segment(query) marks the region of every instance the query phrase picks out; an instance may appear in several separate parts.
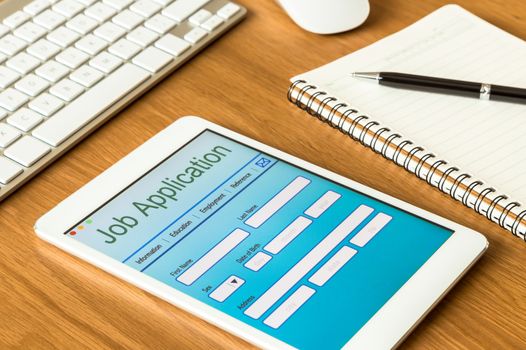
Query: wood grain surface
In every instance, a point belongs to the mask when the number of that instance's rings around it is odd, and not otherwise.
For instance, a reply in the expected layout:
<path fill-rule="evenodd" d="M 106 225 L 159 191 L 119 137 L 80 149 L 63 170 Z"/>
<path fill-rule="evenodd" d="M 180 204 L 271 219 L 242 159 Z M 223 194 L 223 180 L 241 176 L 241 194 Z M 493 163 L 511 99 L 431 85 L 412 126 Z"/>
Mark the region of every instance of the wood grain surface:
<path fill-rule="evenodd" d="M 308 33 L 295 26 L 274 1 L 238 0 L 249 9 L 249 16 L 236 28 L 168 78 L 6 200 L 0 204 L 0 348 L 5 349 L 212 349 L 253 348 L 249 344 L 38 239 L 32 230 L 35 221 L 59 202 L 182 115 L 200 115 L 214 122 L 474 229 L 486 235 L 491 243 L 485 256 L 430 314 L 402 345 L 402 349 L 479 349 L 526 348 L 526 243 L 359 144 L 336 132 L 288 103 L 286 96 L 289 77 L 316 67 L 369 44 L 408 25 L 446 3 L 441 0 L 372 0 L 371 16 L 363 26 L 346 34 L 323 36 Z M 521 0 L 465 0 L 458 3 L 477 15 L 521 38 L 526 38 L 526 3 Z"/>

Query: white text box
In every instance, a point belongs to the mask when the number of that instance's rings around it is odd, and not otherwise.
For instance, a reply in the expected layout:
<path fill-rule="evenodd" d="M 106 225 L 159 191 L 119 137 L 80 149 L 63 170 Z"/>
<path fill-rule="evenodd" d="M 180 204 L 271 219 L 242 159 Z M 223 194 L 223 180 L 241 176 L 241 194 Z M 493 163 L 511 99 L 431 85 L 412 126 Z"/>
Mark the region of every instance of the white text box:
<path fill-rule="evenodd" d="M 355 255 L 357 251 L 349 247 L 344 246 L 321 267 L 314 275 L 309 278 L 309 282 L 310 282 L 318 286 L 322 286 L 335 274 Z"/>
<path fill-rule="evenodd" d="M 248 225 L 252 227 L 257 228 L 260 226 L 273 215 L 307 186 L 311 181 L 307 179 L 302 177 L 297 177 L 282 190 L 248 219 L 244 222 Z"/>
<path fill-rule="evenodd" d="M 262 252 L 258 252 L 255 256 L 250 259 L 244 266 L 249 269 L 253 271 L 258 271 L 271 260 L 271 256 Z"/>
<path fill-rule="evenodd" d="M 248 316 L 257 319 L 264 313 L 282 297 L 297 283 L 308 273 L 339 244 L 361 223 L 373 212 L 373 209 L 362 204 L 344 220 L 306 255 L 249 307 L 244 313 Z"/>
<path fill-rule="evenodd" d="M 224 301 L 240 287 L 246 282 L 244 280 L 236 276 L 232 275 L 226 280 L 209 295 L 211 298 L 217 301 L 222 302 Z"/>
<path fill-rule="evenodd" d="M 305 214 L 310 216 L 314 218 L 318 218 L 322 214 L 339 199 L 342 195 L 332 191 L 328 191 L 322 196 L 305 211 Z"/>
<path fill-rule="evenodd" d="M 249 233 L 240 229 L 236 229 L 225 238 L 189 268 L 182 275 L 177 278 L 178 281 L 189 286 L 193 283 L 213 266 L 223 258 L 231 251 L 242 241 L 249 236 Z"/>
<path fill-rule="evenodd" d="M 313 222 L 311 220 L 300 216 L 289 225 L 282 231 L 263 248 L 270 253 L 276 254 L 278 253 L 293 240 L 307 227 Z"/>
<path fill-rule="evenodd" d="M 282 324 L 300 308 L 315 292 L 315 290 L 306 286 L 301 286 L 286 300 L 267 318 L 266 318 L 263 323 L 275 329 L 279 328 Z"/>
<path fill-rule="evenodd" d="M 383 213 L 379 213 L 349 241 L 351 243 L 360 247 L 365 246 L 392 218 L 392 217 L 388 215 Z"/>

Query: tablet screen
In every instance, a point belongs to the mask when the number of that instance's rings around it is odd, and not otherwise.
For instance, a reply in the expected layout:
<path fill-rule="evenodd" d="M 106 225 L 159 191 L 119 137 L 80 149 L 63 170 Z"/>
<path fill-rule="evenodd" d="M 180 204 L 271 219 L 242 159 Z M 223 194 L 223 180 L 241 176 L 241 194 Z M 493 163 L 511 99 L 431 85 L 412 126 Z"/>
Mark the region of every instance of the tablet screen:
<path fill-rule="evenodd" d="M 297 348 L 340 348 L 376 313 L 452 234 L 450 230 L 216 133 L 208 130 L 203 132 L 102 206 L 65 234 L 186 294 Z"/>

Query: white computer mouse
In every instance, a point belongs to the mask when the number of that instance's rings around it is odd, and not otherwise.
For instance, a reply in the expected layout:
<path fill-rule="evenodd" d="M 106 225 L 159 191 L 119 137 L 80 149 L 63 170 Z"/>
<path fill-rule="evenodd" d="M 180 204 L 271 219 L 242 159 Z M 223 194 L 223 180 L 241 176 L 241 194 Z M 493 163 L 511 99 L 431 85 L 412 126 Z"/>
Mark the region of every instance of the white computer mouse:
<path fill-rule="evenodd" d="M 297 25 L 308 31 L 320 34 L 331 34 L 346 31 L 357 27 L 363 23 L 368 16 L 370 8 L 368 0 L 277 0 Z"/>

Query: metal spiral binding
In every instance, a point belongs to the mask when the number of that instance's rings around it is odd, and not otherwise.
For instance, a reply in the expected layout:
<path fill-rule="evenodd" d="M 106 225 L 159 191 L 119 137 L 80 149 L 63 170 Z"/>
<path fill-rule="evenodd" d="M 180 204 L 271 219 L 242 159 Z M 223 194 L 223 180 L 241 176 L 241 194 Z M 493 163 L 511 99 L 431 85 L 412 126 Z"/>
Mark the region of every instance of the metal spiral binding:
<path fill-rule="evenodd" d="M 468 185 L 467 189 L 464 193 L 461 199 L 462 203 L 466 206 L 469 206 L 469 202 L 468 201 L 472 191 L 478 186 L 484 185 L 483 184 L 483 182 L 477 180 Z"/>
<path fill-rule="evenodd" d="M 317 98 L 317 97 L 322 95 L 326 95 L 326 93 L 322 91 L 318 91 L 313 94 L 312 95 L 307 102 L 306 107 L 307 112 L 312 115 L 313 113 L 312 105 Z"/>
<path fill-rule="evenodd" d="M 318 110 L 322 109 L 322 110 L 326 107 L 329 102 L 337 100 L 335 98 L 331 97 L 325 97 L 319 106 L 317 111 L 311 110 L 313 111 L 308 113 L 312 115 L 313 115 L 323 122 L 325 122 L 327 121 L 322 118 L 321 117 L 321 112 Z"/>
<path fill-rule="evenodd" d="M 511 227 L 512 232 L 516 235 L 518 236 L 519 234 L 519 230 L 520 224 L 523 219 L 526 219 L 526 210 L 523 210 L 516 218 Z M 526 242 L 526 235 L 524 235 L 524 239 Z"/>
<path fill-rule="evenodd" d="M 305 111 L 355 140 L 370 148 L 374 151 L 402 166 L 408 171 L 412 161 L 418 152 L 424 152 L 424 148 L 417 146 L 412 147 L 401 164 L 398 159 L 407 146 L 413 145 L 412 141 L 404 139 L 397 145 L 392 156 L 388 156 L 388 151 L 396 139 L 401 139 L 402 135 L 393 132 L 386 137 L 381 149 L 377 150 L 376 144 L 383 134 L 392 132 L 388 127 L 382 127 L 375 131 L 370 130 L 375 126 L 381 126 L 379 123 L 360 113 L 334 97 L 328 96 L 326 92 L 318 90 L 316 86 L 308 84 L 303 80 L 296 80 L 290 86 L 287 93 L 287 97 L 289 101 Z M 486 211 L 482 210 L 481 206 L 490 194 L 496 193 L 495 189 L 488 187 L 482 189 L 473 203 L 469 203 L 469 199 L 476 188 L 485 184 L 481 181 L 473 180 L 467 185 L 464 181 L 473 177 L 465 172 L 453 176 L 453 172 L 459 172 L 458 168 L 451 166 L 443 171 L 435 186 L 457 200 L 457 191 L 461 184 L 468 187 L 459 199 L 465 206 L 470 206 L 480 214 L 484 215 L 489 219 L 498 222 L 500 226 L 509 228 L 514 235 L 520 236 L 519 228 L 522 220 L 526 219 L 526 210 L 521 211 L 512 223 L 505 226 L 509 215 L 513 209 L 522 206 L 517 202 L 511 202 L 505 205 L 500 215 L 494 217 L 493 213 L 499 202 L 509 199 L 504 195 L 499 195 L 490 202 Z M 433 180 L 440 166 L 448 165 L 445 160 L 437 160 L 432 163 L 426 175 L 422 173 L 424 166 L 429 159 L 437 157 L 433 154 L 428 152 L 420 156 L 413 173 L 433 186 Z M 309 90 L 317 90 L 309 96 L 307 103 L 301 102 Z M 450 178 L 454 178 L 453 184 L 449 190 L 446 189 L 446 181 Z M 365 139 L 370 132 L 374 132 L 371 139 L 367 144 Z M 355 131 L 359 124 L 362 128 L 357 137 Z M 329 109 L 328 117 L 324 117 L 323 112 Z M 315 102 L 319 103 L 317 108 L 312 108 Z M 526 242 L 526 234 L 522 237 Z M 335 103 L 332 107 L 328 103 Z M 306 85 L 300 87 L 301 83 Z M 344 125 L 349 125 L 347 129 Z"/>
<path fill-rule="evenodd" d="M 379 123 L 375 121 L 370 121 L 364 126 L 358 138 L 361 143 L 366 146 L 368 145 L 365 141 L 365 137 L 369 131 L 369 130 L 371 127 L 379 125 Z"/>
<path fill-rule="evenodd" d="M 327 120 L 330 126 L 331 126 L 334 128 L 335 128 L 339 125 L 333 122 L 333 119 L 340 108 L 345 107 L 347 107 L 347 105 L 343 103 L 338 103 L 333 106 L 329 112 L 329 114 L 327 118 Z"/>
<path fill-rule="evenodd" d="M 517 202 L 510 202 L 510 203 L 506 205 L 498 219 L 500 226 L 505 227 L 505 220 L 513 208 L 520 206 L 521 205 Z"/>
<path fill-rule="evenodd" d="M 444 187 L 445 184 L 447 179 L 450 175 L 451 173 L 455 171 L 459 171 L 459 169 L 453 166 L 445 170 L 442 175 L 438 182 L 438 186 L 437 186 L 441 191 L 446 192 L 446 190 Z"/>
<path fill-rule="evenodd" d="M 494 193 L 497 191 L 493 188 L 489 187 L 487 187 L 480 192 L 478 197 L 475 202 L 474 207 L 477 212 L 480 212 L 480 206 L 488 195 L 492 193 Z"/>
<path fill-rule="evenodd" d="M 456 199 L 456 191 L 462 182 L 463 180 L 471 178 L 471 175 L 464 173 L 462 173 L 456 178 L 449 192 L 450 196 L 454 199 Z"/>
<path fill-rule="evenodd" d="M 486 213 L 486 217 L 491 220 L 492 220 L 493 216 L 493 212 L 499 202 L 507 199 L 507 196 L 503 195 L 499 195 L 491 202 Z M 499 217 L 495 217 L 495 219 L 499 219 Z"/>
<path fill-rule="evenodd" d="M 398 158 L 406 145 L 411 145 L 414 143 L 409 140 L 405 139 L 407 140 L 404 140 L 398 145 L 393 154 L 393 159 L 396 164 L 400 164 L 398 160 Z"/>

